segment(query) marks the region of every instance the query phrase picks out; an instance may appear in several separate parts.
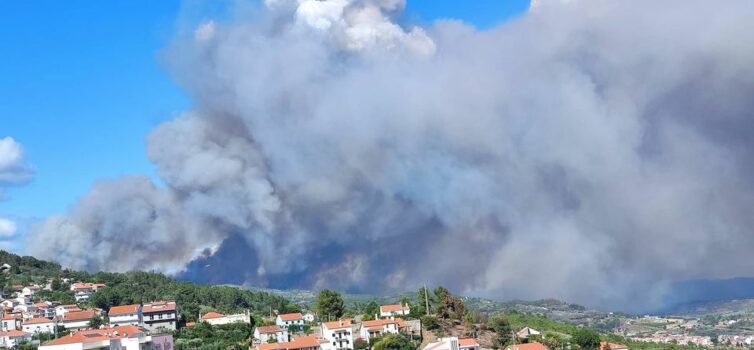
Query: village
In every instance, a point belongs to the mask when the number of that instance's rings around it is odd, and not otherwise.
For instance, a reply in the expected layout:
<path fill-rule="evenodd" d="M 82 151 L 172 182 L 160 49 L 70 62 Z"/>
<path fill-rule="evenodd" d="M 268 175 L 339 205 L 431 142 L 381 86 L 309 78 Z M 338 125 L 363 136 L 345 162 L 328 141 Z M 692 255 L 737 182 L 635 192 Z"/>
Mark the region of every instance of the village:
<path fill-rule="evenodd" d="M 62 280 L 70 285 L 69 292 L 75 296 L 76 304 L 61 304 L 38 297 L 41 291 L 51 291 L 53 280 L 45 285 L 11 285 L 12 292 L 4 295 L 0 305 L 3 309 L 0 337 L 0 347 L 17 348 L 28 343 L 42 350 L 120 349 L 125 350 L 171 350 L 175 348 L 173 333 L 181 327 L 224 327 L 229 325 L 246 324 L 254 328 L 249 350 L 358 350 L 369 349 L 375 340 L 390 335 L 400 336 L 410 339 L 413 348 L 419 347 L 423 350 L 485 350 L 474 334 L 437 336 L 423 328 L 421 318 L 412 318 L 411 308 L 408 303 L 380 305 L 375 315 L 321 319 L 313 310 L 291 313 L 282 313 L 271 309 L 269 315 L 263 318 L 263 324 L 258 324 L 250 311 L 233 314 L 206 312 L 197 316 L 196 321 L 181 323 L 180 305 L 170 300 L 159 300 L 140 304 L 114 305 L 107 310 L 91 307 L 81 308 L 95 293 L 109 287 L 105 284 Z M 512 344 L 500 348 L 506 350 L 549 350 L 547 346 L 539 342 L 543 333 L 530 327 L 525 327 L 512 335 Z M 627 350 L 628 346 L 603 342 L 598 348 L 604 350 Z"/>
<path fill-rule="evenodd" d="M 715 346 L 740 347 L 748 348 L 754 345 L 754 320 L 747 314 L 733 314 L 726 316 L 705 315 L 700 317 L 656 316 L 647 315 L 639 317 L 625 319 L 615 332 L 634 340 L 643 342 L 669 344 L 692 345 L 707 347 Z"/>

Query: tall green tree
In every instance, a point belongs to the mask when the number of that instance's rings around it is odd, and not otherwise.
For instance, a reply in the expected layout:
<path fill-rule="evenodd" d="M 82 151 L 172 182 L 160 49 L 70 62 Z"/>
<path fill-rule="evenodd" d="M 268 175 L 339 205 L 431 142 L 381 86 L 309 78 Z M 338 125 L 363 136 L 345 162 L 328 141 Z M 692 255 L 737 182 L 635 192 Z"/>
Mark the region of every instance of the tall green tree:
<path fill-rule="evenodd" d="M 375 300 L 371 300 L 365 305 L 363 315 L 363 320 L 371 320 L 375 318 L 375 315 L 379 314 L 379 305 Z"/>
<path fill-rule="evenodd" d="M 417 292 L 415 305 L 411 309 L 411 313 L 413 317 L 421 317 L 427 315 L 427 309 L 426 311 L 427 304 L 434 305 L 433 294 L 429 290 L 422 286 Z"/>
<path fill-rule="evenodd" d="M 599 333 L 585 327 L 583 327 L 576 330 L 572 335 L 571 341 L 579 346 L 583 350 L 594 350 L 599 349 L 600 343 Z"/>
<path fill-rule="evenodd" d="M 510 324 L 507 318 L 503 316 L 493 316 L 489 321 L 487 326 L 496 333 L 495 342 L 497 346 L 502 347 L 506 345 L 511 340 L 512 336 L 512 329 Z"/>
<path fill-rule="evenodd" d="M 376 342 L 373 343 L 372 350 L 416 350 L 416 345 L 408 339 L 405 335 L 399 334 L 394 334 L 390 333 L 385 335 L 378 338 Z"/>
<path fill-rule="evenodd" d="M 345 308 L 344 305 L 344 301 L 342 297 L 339 293 L 328 289 L 324 289 L 319 292 L 316 300 L 315 307 L 321 319 L 325 321 L 337 319 L 343 316 Z"/>

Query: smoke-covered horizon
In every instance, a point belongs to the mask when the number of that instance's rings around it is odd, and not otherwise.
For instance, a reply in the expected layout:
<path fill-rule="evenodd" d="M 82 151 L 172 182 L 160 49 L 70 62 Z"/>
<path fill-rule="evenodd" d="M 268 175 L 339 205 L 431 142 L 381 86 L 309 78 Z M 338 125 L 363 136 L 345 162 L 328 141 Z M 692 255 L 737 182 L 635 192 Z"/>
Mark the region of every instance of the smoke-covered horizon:
<path fill-rule="evenodd" d="M 155 164 L 161 185 L 142 175 L 99 182 L 64 215 L 49 218 L 30 229 L 27 247 L 31 254 L 74 268 L 90 270 L 157 270 L 195 280 L 279 288 L 332 288 L 373 293 L 410 290 L 423 284 L 443 285 L 458 293 L 509 299 L 558 298 L 582 304 L 628 311 L 658 307 L 671 283 L 688 279 L 750 276 L 754 264 L 747 257 L 754 247 L 754 123 L 754 44 L 744 35 L 753 31 L 754 2 L 746 1 L 542 1 L 520 18 L 484 31 L 458 21 L 440 21 L 424 28 L 395 22 L 406 4 L 401 0 L 266 0 L 262 9 L 224 21 L 205 21 L 189 34 L 179 33 L 165 54 L 171 72 L 196 107 L 156 127 L 147 138 L 149 159 Z"/>

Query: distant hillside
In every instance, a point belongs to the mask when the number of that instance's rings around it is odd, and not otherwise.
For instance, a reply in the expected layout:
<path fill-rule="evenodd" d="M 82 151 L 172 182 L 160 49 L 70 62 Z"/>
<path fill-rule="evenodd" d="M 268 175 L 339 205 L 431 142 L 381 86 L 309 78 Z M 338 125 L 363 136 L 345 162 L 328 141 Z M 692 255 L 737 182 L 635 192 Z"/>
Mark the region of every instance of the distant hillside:
<path fill-rule="evenodd" d="M 655 312 L 659 314 L 694 315 L 715 312 L 715 308 L 723 307 L 728 302 L 738 300 L 754 299 L 754 278 L 733 278 L 735 279 L 715 280 L 694 280 L 682 282 L 674 284 L 664 302 L 667 306 Z"/>
<path fill-rule="evenodd" d="M 512 301 L 499 301 L 490 299 L 474 297 L 461 297 L 465 304 L 470 310 L 488 314 L 494 314 L 514 312 L 541 316 L 555 321 L 566 322 L 571 324 L 588 326 L 603 331 L 611 331 L 619 322 L 620 315 L 614 315 L 604 312 L 587 308 L 583 306 L 552 299 L 529 301 L 516 300 Z M 407 292 L 402 294 L 384 296 L 361 294 L 344 294 L 344 300 L 348 306 L 364 305 L 371 301 L 375 301 L 381 304 L 397 303 L 404 298 L 412 299 L 416 298 L 416 292 Z M 305 290 L 283 290 L 248 287 L 252 290 L 277 294 L 299 305 L 306 306 L 312 306 L 316 299 L 316 292 Z"/>

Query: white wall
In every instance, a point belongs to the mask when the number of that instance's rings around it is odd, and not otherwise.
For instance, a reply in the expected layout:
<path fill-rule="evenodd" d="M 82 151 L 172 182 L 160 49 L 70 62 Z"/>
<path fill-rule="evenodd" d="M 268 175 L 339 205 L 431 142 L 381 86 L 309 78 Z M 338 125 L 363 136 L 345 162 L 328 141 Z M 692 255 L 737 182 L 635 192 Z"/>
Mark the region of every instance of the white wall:
<path fill-rule="evenodd" d="M 22 325 L 22 329 L 24 332 L 35 333 L 54 333 L 54 325 L 53 321 L 48 323 L 40 323 L 36 324 Z"/>

